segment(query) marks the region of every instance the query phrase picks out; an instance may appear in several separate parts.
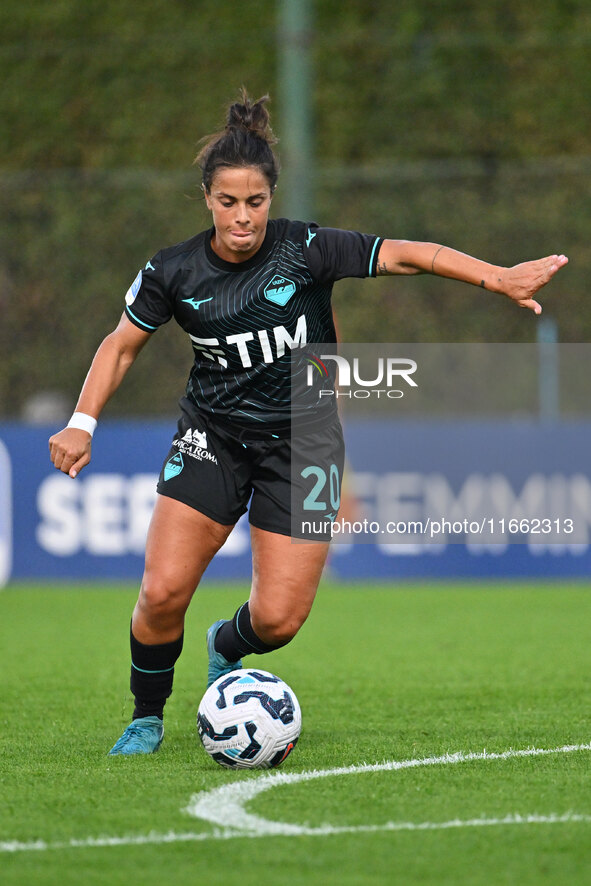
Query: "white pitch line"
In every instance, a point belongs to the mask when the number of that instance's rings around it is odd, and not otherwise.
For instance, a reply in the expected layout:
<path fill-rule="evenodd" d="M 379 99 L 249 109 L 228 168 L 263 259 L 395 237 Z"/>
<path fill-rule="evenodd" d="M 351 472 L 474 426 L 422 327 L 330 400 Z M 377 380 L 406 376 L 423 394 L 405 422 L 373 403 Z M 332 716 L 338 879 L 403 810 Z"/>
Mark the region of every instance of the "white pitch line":
<path fill-rule="evenodd" d="M 209 832 L 188 832 L 182 833 L 170 832 L 161 834 L 154 832 L 143 835 L 89 838 L 58 842 L 35 841 L 30 843 L 15 841 L 0 842 L 0 853 L 37 852 L 86 848 L 103 848 L 154 845 L 236 839 L 240 838 L 253 839 L 269 836 L 269 833 L 226 829 Z M 578 814 L 570 813 L 542 815 L 533 814 L 521 815 L 516 813 L 499 818 L 455 819 L 444 822 L 388 822 L 381 825 L 353 826 L 334 827 L 327 825 L 319 828 L 301 829 L 300 836 L 329 836 L 341 834 L 370 833 L 381 831 L 431 831 L 478 827 L 572 823 L 591 824 L 591 816 Z"/>
<path fill-rule="evenodd" d="M 134 835 L 119 837 L 104 837 L 73 839 L 67 841 L 47 842 L 40 840 L 29 842 L 10 841 L 0 842 L 0 852 L 8 853 L 59 850 L 78 848 L 97 848 L 174 843 L 185 841 L 198 841 L 215 838 L 215 834 L 205 832 L 180 834 L 173 832 L 162 834 L 151 832 L 145 835 Z"/>
<path fill-rule="evenodd" d="M 591 743 L 546 749 L 509 750 L 499 753 L 457 753 L 431 757 L 297 773 L 273 773 L 261 777 L 233 783 L 193 796 L 185 812 L 215 825 L 222 825 L 209 832 L 162 833 L 152 832 L 142 835 L 92 837 L 51 842 L 39 840 L 30 842 L 0 841 L 0 853 L 39 852 L 58 850 L 154 845 L 273 836 L 326 836 L 342 834 L 407 831 L 430 831 L 474 827 L 508 826 L 571 823 L 591 824 L 591 815 L 573 813 L 529 814 L 509 814 L 501 818 L 454 819 L 444 822 L 389 822 L 379 825 L 345 826 L 339 827 L 328 825 L 313 827 L 270 821 L 247 813 L 243 805 L 259 794 L 276 786 L 298 783 L 319 778 L 384 771 L 397 771 L 410 768 L 475 761 L 502 760 L 591 750 Z"/>
<path fill-rule="evenodd" d="M 393 771 L 427 766 L 456 764 L 465 762 L 502 760 L 591 750 L 591 744 L 564 745 L 551 749 L 532 748 L 520 750 L 510 749 L 500 753 L 490 753 L 485 750 L 479 753 L 469 753 L 459 752 L 438 756 L 397 761 L 390 761 L 380 764 L 355 765 L 347 767 L 297 773 L 273 773 L 259 778 L 230 783 L 216 789 L 194 795 L 185 810 L 191 816 L 225 828 L 267 835 L 310 835 L 317 831 L 324 834 L 326 829 L 271 821 L 250 813 L 245 809 L 245 805 L 260 794 L 276 786 L 288 784 L 295 784 L 314 779 L 374 772 Z"/>

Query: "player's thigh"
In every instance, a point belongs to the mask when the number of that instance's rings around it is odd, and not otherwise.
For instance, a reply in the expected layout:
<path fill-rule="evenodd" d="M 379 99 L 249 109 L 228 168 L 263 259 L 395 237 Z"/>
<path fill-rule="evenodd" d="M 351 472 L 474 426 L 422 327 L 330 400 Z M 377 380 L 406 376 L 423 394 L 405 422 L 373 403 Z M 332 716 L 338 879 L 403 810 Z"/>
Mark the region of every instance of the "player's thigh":
<path fill-rule="evenodd" d="M 175 499 L 158 495 L 147 537 L 145 569 L 138 604 L 139 609 L 161 617 L 168 612 L 184 612 L 209 562 L 226 540 L 233 526 L 220 524 L 193 508 Z"/>
<path fill-rule="evenodd" d="M 251 526 L 253 570 L 250 610 L 253 628 L 264 642 L 274 645 L 286 642 L 294 636 L 306 619 L 313 604 L 329 548 L 329 542 L 293 541 L 290 536 L 272 532 Z"/>

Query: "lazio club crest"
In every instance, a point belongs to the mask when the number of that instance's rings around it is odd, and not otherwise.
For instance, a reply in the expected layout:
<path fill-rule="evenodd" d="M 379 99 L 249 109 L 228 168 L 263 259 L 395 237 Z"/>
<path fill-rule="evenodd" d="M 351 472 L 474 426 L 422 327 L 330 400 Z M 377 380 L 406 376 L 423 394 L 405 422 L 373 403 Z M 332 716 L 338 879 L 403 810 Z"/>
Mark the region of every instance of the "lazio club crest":
<path fill-rule="evenodd" d="M 179 475 L 183 469 L 184 463 L 182 454 L 179 452 L 169 458 L 164 467 L 164 482 Z"/>
<path fill-rule="evenodd" d="M 264 293 L 266 298 L 272 302 L 282 307 L 286 305 L 291 297 L 296 293 L 296 285 L 290 280 L 280 275 L 275 275 L 270 282 L 265 288 Z"/>

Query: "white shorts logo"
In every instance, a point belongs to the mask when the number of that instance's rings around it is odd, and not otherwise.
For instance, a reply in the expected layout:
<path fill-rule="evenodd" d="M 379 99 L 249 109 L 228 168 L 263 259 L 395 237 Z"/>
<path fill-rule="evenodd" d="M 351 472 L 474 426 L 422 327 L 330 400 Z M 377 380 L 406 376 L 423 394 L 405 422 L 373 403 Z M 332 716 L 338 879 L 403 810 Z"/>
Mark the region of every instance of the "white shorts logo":
<path fill-rule="evenodd" d="M 188 455 L 201 461 L 206 460 L 211 462 L 217 465 L 218 463 L 216 456 L 208 450 L 207 436 L 205 431 L 202 432 L 196 429 L 189 429 L 181 439 L 174 439 L 173 444 L 179 451 Z"/>

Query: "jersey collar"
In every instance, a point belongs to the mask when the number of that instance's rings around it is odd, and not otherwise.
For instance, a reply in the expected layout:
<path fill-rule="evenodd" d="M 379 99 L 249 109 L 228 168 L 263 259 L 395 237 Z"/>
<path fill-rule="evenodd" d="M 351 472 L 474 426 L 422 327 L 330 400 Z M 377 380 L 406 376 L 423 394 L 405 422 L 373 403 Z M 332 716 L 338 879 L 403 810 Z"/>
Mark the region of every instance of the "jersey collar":
<path fill-rule="evenodd" d="M 211 241 L 214 234 L 214 226 L 206 232 L 205 243 L 205 250 L 207 258 L 212 265 L 221 270 L 228 271 L 236 273 L 246 271 L 261 264 L 268 256 L 272 249 L 275 238 L 273 221 L 269 220 L 264 240 L 259 249 L 255 254 L 248 259 L 242 262 L 228 262 L 216 254 L 211 245 Z"/>

